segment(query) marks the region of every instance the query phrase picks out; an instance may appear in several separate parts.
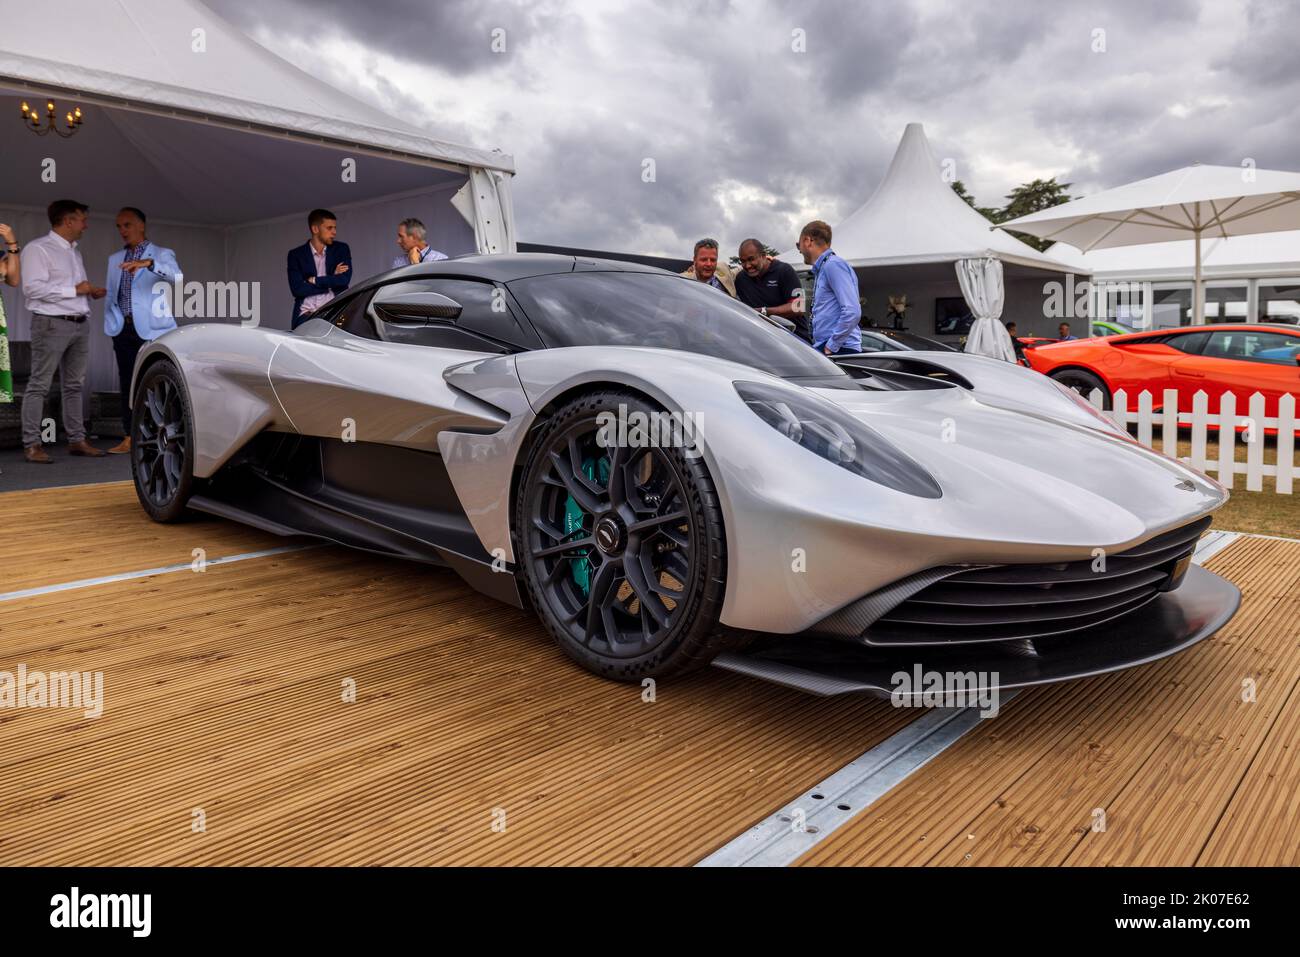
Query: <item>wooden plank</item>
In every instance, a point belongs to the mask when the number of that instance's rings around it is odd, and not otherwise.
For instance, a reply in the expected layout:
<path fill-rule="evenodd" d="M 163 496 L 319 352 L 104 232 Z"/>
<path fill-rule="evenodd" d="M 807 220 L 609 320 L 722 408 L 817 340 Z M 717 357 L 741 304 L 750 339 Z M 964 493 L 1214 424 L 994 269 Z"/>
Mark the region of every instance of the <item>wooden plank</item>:
<path fill-rule="evenodd" d="M 1220 408 L 1217 420 L 1219 428 L 1216 438 L 1219 444 L 1219 452 L 1216 479 L 1225 487 L 1229 489 L 1234 488 L 1236 469 L 1235 457 L 1236 427 L 1238 419 L 1236 412 L 1236 396 L 1230 390 L 1221 394 Z"/>
<path fill-rule="evenodd" d="M 1247 491 L 1259 492 L 1263 490 L 1265 434 L 1265 396 L 1257 391 L 1249 397 L 1247 429 L 1243 439 L 1247 444 L 1246 487 Z"/>
<path fill-rule="evenodd" d="M 1212 466 L 1207 457 L 1207 443 L 1208 425 L 1210 421 L 1208 394 L 1199 389 L 1193 396 L 1192 409 L 1188 423 L 1191 430 L 1191 447 L 1189 463 L 1193 468 L 1203 472 L 1208 472 Z"/>
<path fill-rule="evenodd" d="M 1294 461 L 1296 421 L 1295 414 L 1295 397 L 1290 393 L 1279 398 L 1278 431 L 1276 442 L 1276 492 L 1280 494 L 1292 494 L 1295 465 Z"/>
<path fill-rule="evenodd" d="M 1179 394 L 1176 389 L 1165 389 L 1163 392 L 1161 422 L 1162 453 L 1171 458 L 1178 458 L 1178 410 Z"/>
<path fill-rule="evenodd" d="M 1102 859 L 1116 863 L 1177 864 L 1193 862 L 1246 771 L 1241 757 L 1223 756 L 1240 743 L 1246 760 L 1268 739 L 1287 686 L 1280 676 L 1300 674 L 1300 653 L 1294 628 L 1297 612 L 1291 595 L 1300 579 L 1300 544 L 1243 538 L 1211 559 L 1210 567 L 1240 583 L 1246 593 L 1242 610 L 1223 632 L 1192 650 L 1151 665 L 1085 681 L 1032 690 L 1018 697 L 994 721 L 988 721 L 803 858 L 802 864 L 1053 864 L 1083 862 L 1075 851 L 1088 841 L 1111 849 Z M 1237 694 L 1243 676 L 1277 675 L 1276 702 L 1244 711 Z M 1093 834 L 1093 811 L 1102 808 L 1107 831 Z M 1172 762 L 1174 780 L 1159 769 L 1161 759 Z"/>
<path fill-rule="evenodd" d="M 1153 394 L 1148 390 L 1144 389 L 1138 394 L 1137 417 L 1137 440 L 1143 445 L 1149 448 L 1153 446 Z"/>

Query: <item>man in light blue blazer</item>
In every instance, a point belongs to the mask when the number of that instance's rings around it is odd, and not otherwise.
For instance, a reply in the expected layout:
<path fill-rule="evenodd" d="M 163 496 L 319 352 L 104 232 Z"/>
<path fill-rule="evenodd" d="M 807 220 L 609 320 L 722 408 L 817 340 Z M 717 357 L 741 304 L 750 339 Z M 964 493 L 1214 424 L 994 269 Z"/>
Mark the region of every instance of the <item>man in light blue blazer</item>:
<path fill-rule="evenodd" d="M 146 238 L 146 214 L 134 207 L 123 207 L 116 219 L 116 226 L 125 248 L 109 256 L 104 317 L 105 332 L 112 338 L 119 374 L 124 437 L 121 443 L 108 451 L 113 454 L 129 453 L 131 446 L 131 416 L 128 394 L 137 353 L 145 343 L 176 327 L 168 296 L 154 293 L 154 286 L 162 282 L 173 288 L 182 273 L 172 249 L 157 246 Z"/>

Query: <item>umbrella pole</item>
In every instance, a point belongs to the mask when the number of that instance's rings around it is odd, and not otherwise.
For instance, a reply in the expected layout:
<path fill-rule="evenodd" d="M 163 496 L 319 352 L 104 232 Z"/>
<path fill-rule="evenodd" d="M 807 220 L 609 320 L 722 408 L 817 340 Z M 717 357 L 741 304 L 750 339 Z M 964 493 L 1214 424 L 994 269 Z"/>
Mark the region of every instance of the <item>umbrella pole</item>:
<path fill-rule="evenodd" d="M 1201 231 L 1198 227 L 1195 231 L 1195 261 L 1194 284 L 1194 298 L 1193 313 L 1191 324 L 1196 325 L 1205 324 L 1205 306 L 1204 287 L 1202 275 L 1202 258 Z"/>

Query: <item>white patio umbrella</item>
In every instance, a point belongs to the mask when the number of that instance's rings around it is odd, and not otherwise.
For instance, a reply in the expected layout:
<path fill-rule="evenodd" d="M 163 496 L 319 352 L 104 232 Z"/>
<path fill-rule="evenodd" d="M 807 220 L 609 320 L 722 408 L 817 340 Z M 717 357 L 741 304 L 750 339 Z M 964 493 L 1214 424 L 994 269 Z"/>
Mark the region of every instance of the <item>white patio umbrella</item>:
<path fill-rule="evenodd" d="M 1000 224 L 999 227 L 1069 244 L 1085 252 L 1095 249 L 1181 240 L 1195 239 L 1195 286 L 1193 324 L 1203 323 L 1204 303 L 1201 244 L 1202 236 L 1219 237 L 1300 229 L 1300 173 L 1240 167 L 1205 166 L 1197 164 L 1095 194 Z"/>

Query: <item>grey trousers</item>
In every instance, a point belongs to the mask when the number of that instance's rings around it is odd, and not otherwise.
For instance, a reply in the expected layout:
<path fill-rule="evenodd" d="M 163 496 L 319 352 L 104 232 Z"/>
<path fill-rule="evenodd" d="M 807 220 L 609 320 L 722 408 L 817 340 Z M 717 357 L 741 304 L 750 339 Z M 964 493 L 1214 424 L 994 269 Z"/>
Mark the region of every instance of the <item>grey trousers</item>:
<path fill-rule="evenodd" d="M 25 447 L 41 444 L 41 422 L 45 400 L 56 369 L 60 372 L 64 427 L 70 444 L 85 440 L 82 403 L 83 387 L 88 365 L 90 321 L 75 322 L 65 319 L 33 314 L 31 318 L 31 373 L 26 386 L 22 409 L 22 440 Z"/>

